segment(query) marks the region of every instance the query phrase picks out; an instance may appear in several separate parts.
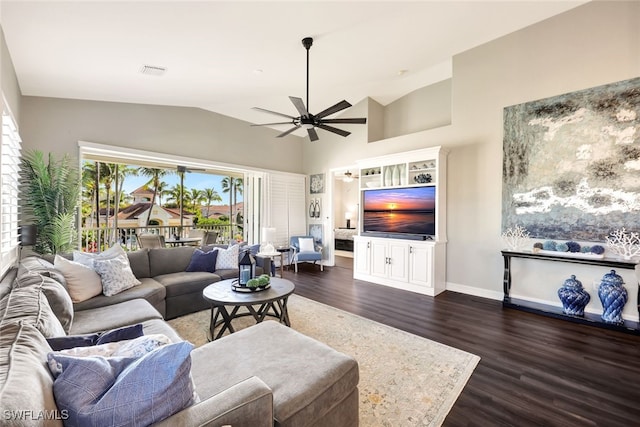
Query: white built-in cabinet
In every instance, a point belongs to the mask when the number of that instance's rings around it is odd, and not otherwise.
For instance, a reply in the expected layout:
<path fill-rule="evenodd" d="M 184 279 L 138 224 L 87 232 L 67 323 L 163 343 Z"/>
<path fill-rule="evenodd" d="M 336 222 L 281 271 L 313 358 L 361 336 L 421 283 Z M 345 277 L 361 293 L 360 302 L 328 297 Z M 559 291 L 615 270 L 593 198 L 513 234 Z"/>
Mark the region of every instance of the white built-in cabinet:
<path fill-rule="evenodd" d="M 373 236 L 360 233 L 354 237 L 354 278 L 433 296 L 445 291 L 446 268 L 446 151 L 440 147 L 429 148 L 358 161 L 361 191 L 371 188 L 395 188 L 425 186 L 436 186 L 436 233 L 428 240 L 420 240 L 406 239 L 401 236 Z"/>

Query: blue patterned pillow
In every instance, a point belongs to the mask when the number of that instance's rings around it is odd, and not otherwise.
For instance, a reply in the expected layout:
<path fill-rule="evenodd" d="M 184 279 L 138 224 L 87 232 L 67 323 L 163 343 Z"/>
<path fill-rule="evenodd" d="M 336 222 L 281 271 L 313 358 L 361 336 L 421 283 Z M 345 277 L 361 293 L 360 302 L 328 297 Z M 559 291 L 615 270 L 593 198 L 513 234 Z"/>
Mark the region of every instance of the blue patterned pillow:
<path fill-rule="evenodd" d="M 217 250 L 213 249 L 207 252 L 203 251 L 196 248 L 191 258 L 190 263 L 186 269 L 187 272 L 193 272 L 197 271 L 208 272 L 212 273 L 215 272 L 218 252 Z"/>
<path fill-rule="evenodd" d="M 191 362 L 190 353 L 194 346 L 188 341 L 163 346 L 139 358 L 121 357 L 77 357 L 53 353 L 48 353 L 49 365 L 56 364 L 56 373 L 53 388 L 56 401 L 59 409 L 68 411 L 69 418 L 65 421 L 68 425 L 85 426 L 148 425 L 158 422 L 194 403 L 194 395 L 193 384 L 190 376 Z"/>
<path fill-rule="evenodd" d="M 57 351 L 78 347 L 82 347 L 98 345 L 119 341 L 135 339 L 144 335 L 142 323 L 130 326 L 115 329 L 101 333 L 97 333 L 84 335 L 74 335 L 52 338 L 46 339 L 52 350 Z"/>

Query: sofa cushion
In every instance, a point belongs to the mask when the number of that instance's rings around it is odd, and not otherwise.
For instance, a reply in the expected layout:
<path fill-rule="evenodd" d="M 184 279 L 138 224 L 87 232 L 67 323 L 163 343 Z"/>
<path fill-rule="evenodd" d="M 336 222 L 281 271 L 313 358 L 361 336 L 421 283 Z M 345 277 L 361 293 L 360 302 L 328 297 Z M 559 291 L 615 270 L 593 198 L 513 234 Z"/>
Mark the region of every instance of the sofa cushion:
<path fill-rule="evenodd" d="M 131 358 L 75 357 L 50 353 L 49 357 L 56 366 L 55 372 L 62 372 L 56 377 L 53 387 L 58 406 L 69 411 L 69 424 L 81 426 L 127 425 L 134 419 L 137 425 L 149 425 L 168 417 L 192 403 L 194 391 L 190 375 L 191 360 L 190 351 L 194 346 L 186 341 L 161 347 L 137 359 Z"/>
<path fill-rule="evenodd" d="M 42 273 L 33 273 L 38 275 L 42 278 L 41 282 L 37 280 L 16 280 L 16 286 L 36 285 L 41 286 L 41 290 L 44 294 L 54 314 L 60 322 L 66 334 L 70 330 L 74 315 L 73 304 L 70 296 L 64 287 L 58 282 L 51 277 L 43 275 Z M 29 273 L 25 271 L 21 277 Z"/>
<path fill-rule="evenodd" d="M 207 252 L 203 251 L 199 249 L 195 249 L 193 253 L 189 264 L 186 269 L 186 272 L 208 272 L 213 273 L 215 272 L 218 250 L 211 250 Z"/>
<path fill-rule="evenodd" d="M 144 248 L 134 251 L 126 252 L 129 259 L 129 263 L 132 270 L 135 276 L 139 279 L 152 277 L 150 273 L 149 258 L 148 249 Z"/>
<path fill-rule="evenodd" d="M 18 276 L 30 271 L 49 277 L 57 281 L 66 287 L 66 284 L 64 276 L 52 263 L 42 258 L 35 256 L 28 256 L 20 261 L 18 269 Z"/>
<path fill-rule="evenodd" d="M 185 271 L 191 260 L 191 256 L 195 249 L 194 247 L 186 246 L 181 247 L 169 248 L 158 248 L 149 250 L 149 257 L 150 273 L 151 277 L 155 277 L 166 274 Z"/>
<path fill-rule="evenodd" d="M 0 408 L 4 411 L 22 411 L 29 410 L 34 411 L 34 418 L 26 417 L 22 419 L 6 420 L 10 426 L 32 426 L 39 422 L 35 419 L 42 410 L 53 416 L 44 422 L 40 419 L 40 425 L 61 426 L 63 414 L 57 408 L 53 393 L 53 378 L 46 366 L 46 356 L 51 350 L 41 333 L 33 326 L 24 322 L 0 324 Z M 4 416 L 5 412 L 0 415 Z"/>
<path fill-rule="evenodd" d="M 54 262 L 55 267 L 64 275 L 66 282 L 68 291 L 73 302 L 81 302 L 102 294 L 102 284 L 100 276 L 92 268 L 76 262 L 68 260 L 62 256 L 56 255 Z"/>
<path fill-rule="evenodd" d="M 109 259 L 95 259 L 93 264 L 96 272 L 100 275 L 102 283 L 103 295 L 110 297 L 142 283 L 135 276 L 130 268 L 128 258 L 125 256 L 123 257 L 117 257 Z"/>
<path fill-rule="evenodd" d="M 166 288 L 152 278 L 141 278 L 141 284 L 128 289 L 113 296 L 108 297 L 102 294 L 82 302 L 73 304 L 76 313 L 83 310 L 111 305 L 135 299 L 145 299 L 155 307 L 163 306 L 166 294 Z"/>
<path fill-rule="evenodd" d="M 73 251 L 73 261 L 78 262 L 88 267 L 93 268 L 95 260 L 100 259 L 110 259 L 119 257 L 124 256 L 126 257 L 126 253 L 122 247 L 118 243 L 108 249 L 102 252 L 94 253 L 78 251 Z"/>
<path fill-rule="evenodd" d="M 184 341 L 177 333 L 166 321 L 159 319 L 153 319 L 142 322 L 144 334 L 162 334 L 169 337 L 173 342 L 179 342 Z M 207 330 L 209 329 L 203 329 L 202 334 L 206 337 Z"/>
<path fill-rule="evenodd" d="M 81 335 L 71 335 L 63 337 L 58 337 L 46 339 L 49 345 L 53 351 L 59 351 L 76 347 L 85 347 L 104 344 L 114 342 L 134 339 L 144 335 L 142 322 L 137 324 L 115 329 L 100 333 L 96 333 Z"/>
<path fill-rule="evenodd" d="M 4 298 L 0 300 L 0 323 L 23 321 L 30 324 L 35 327 L 46 337 L 64 336 L 66 333 L 61 324 L 53 312 L 43 291 L 44 277 L 38 274 L 32 273 L 27 273 L 16 278 L 16 284 L 8 295 Z"/>
<path fill-rule="evenodd" d="M 135 299 L 107 306 L 80 311 L 76 311 L 75 316 L 75 320 L 71 329 L 71 334 L 77 335 L 98 332 L 122 327 L 142 322 L 153 319 L 162 319 L 162 315 L 145 300 L 141 299 Z"/>
<path fill-rule="evenodd" d="M 180 295 L 201 292 L 204 288 L 210 284 L 220 281 L 220 277 L 217 273 L 201 272 L 178 272 L 157 276 L 154 278 L 166 288 L 166 299 Z M 237 277 L 237 270 L 235 274 Z"/>
<path fill-rule="evenodd" d="M 80 357 L 92 357 L 96 356 L 107 357 L 140 357 L 162 346 L 173 343 L 167 336 L 160 334 L 153 334 L 151 335 L 143 335 L 136 338 L 127 340 L 113 341 L 106 343 L 87 346 L 75 347 L 58 351 L 54 353 Z M 57 377 L 57 373 L 53 371 L 55 366 L 50 365 L 49 369 Z M 49 358 L 50 363 L 52 358 Z"/>
<path fill-rule="evenodd" d="M 199 397 L 204 400 L 251 376 L 257 376 L 273 390 L 275 425 L 307 425 L 308 420 L 321 420 L 323 415 L 348 396 L 357 388 L 359 374 L 356 360 L 275 321 L 265 321 L 199 347 L 192 352 L 192 372 Z"/>

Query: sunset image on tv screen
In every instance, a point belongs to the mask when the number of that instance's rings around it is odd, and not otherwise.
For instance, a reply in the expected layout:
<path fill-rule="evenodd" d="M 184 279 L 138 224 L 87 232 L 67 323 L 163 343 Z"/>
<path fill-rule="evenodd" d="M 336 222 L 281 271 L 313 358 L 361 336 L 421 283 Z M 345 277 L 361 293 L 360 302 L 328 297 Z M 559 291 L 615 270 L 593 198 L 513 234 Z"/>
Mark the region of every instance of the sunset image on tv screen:
<path fill-rule="evenodd" d="M 363 231 L 376 232 L 403 233 L 430 235 L 435 235 L 435 187 L 420 187 L 368 190 L 363 193 Z"/>

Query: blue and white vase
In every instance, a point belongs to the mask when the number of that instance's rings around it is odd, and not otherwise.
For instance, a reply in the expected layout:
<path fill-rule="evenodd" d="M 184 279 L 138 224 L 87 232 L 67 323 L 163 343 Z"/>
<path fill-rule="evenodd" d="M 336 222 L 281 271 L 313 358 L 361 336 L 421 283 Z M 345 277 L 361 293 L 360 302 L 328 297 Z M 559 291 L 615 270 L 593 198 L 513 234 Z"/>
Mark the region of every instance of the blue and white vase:
<path fill-rule="evenodd" d="M 623 324 L 622 311 L 628 299 L 628 294 L 626 289 L 623 285 L 624 283 L 622 277 L 616 274 L 614 269 L 611 272 L 604 275 L 598 290 L 598 294 L 603 307 L 603 313 L 601 317 L 606 323 Z"/>
<path fill-rule="evenodd" d="M 572 275 L 569 279 L 565 280 L 562 287 L 558 289 L 558 295 L 563 305 L 563 312 L 568 315 L 580 316 L 584 316 L 584 310 L 590 299 L 589 293 L 585 291 L 580 281 L 576 279 L 576 275 Z"/>

